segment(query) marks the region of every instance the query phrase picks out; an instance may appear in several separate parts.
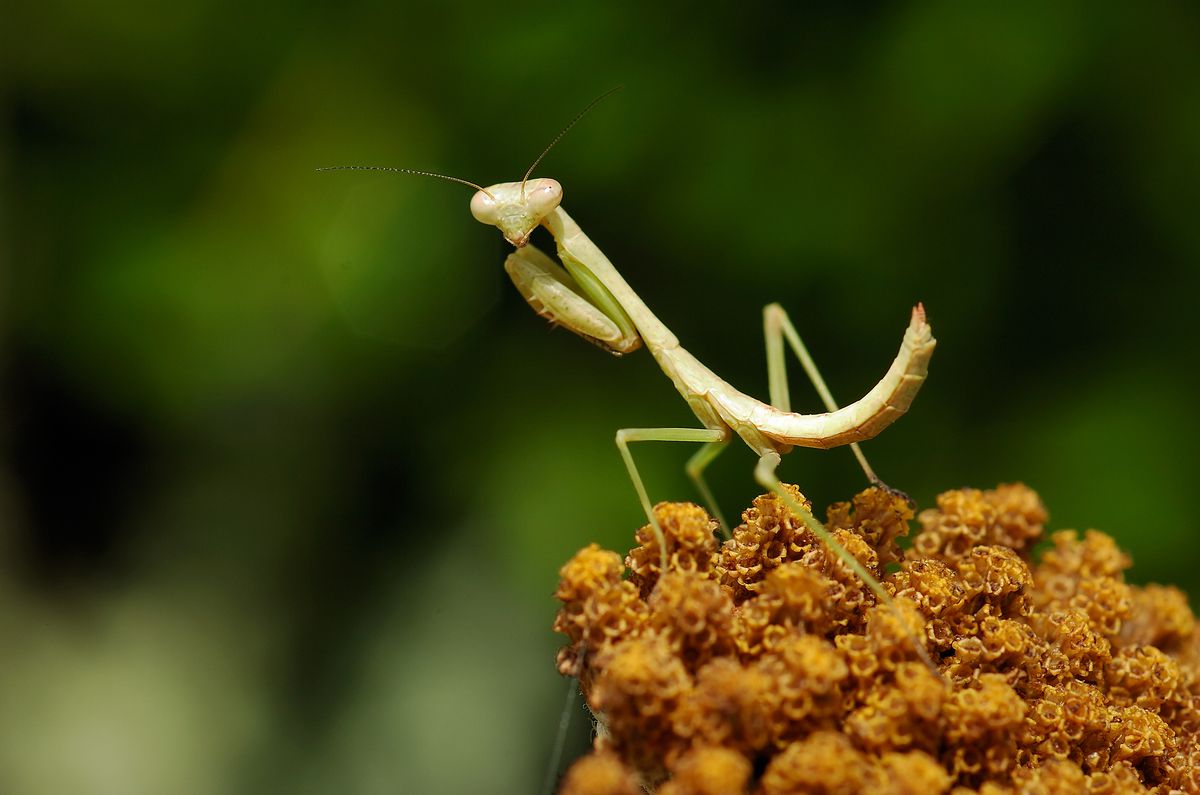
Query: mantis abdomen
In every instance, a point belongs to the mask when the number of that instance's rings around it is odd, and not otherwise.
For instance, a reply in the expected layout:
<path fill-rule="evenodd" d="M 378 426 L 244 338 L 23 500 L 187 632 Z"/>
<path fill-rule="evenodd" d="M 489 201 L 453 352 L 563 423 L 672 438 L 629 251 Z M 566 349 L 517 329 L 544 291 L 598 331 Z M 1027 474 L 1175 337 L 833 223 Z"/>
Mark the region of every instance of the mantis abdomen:
<path fill-rule="evenodd" d="M 815 414 L 804 414 L 783 410 L 740 392 L 716 376 L 681 347 L 654 352 L 655 357 L 686 396 L 701 396 L 727 425 L 760 453 L 761 436 L 787 448 L 795 446 L 825 449 L 871 439 L 906 412 L 925 379 L 930 358 L 936 345 L 922 305 L 913 308 L 911 321 L 898 353 L 884 377 L 861 399 L 834 411 Z"/>

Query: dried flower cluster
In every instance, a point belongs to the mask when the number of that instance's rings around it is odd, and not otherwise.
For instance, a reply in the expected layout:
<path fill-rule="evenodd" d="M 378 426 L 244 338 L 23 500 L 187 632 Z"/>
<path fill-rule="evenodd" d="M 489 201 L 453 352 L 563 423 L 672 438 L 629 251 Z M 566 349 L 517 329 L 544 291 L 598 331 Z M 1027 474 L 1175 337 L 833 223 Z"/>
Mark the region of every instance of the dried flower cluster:
<path fill-rule="evenodd" d="M 1184 595 L 1177 589 L 1124 583 L 1130 559 L 1103 533 L 1058 532 L 1038 565 L 1030 564 L 1030 549 L 1042 536 L 1047 513 L 1035 492 L 1020 484 L 946 492 L 916 518 L 921 528 L 907 551 L 897 545 L 915 514 L 905 498 L 873 487 L 827 510 L 827 528 L 893 596 L 893 606 L 879 604 L 869 588 L 771 494 L 757 498 L 730 540 L 718 547 L 713 519 L 695 505 L 663 503 L 655 508 L 669 548 L 665 573 L 655 535 L 644 526 L 627 558 L 589 545 L 562 568 L 556 629 L 569 639 L 557 658 L 561 673 L 578 677 L 600 728 L 594 752 L 570 768 L 559 790 L 567 795 L 724 795 L 804 793 L 1200 793 L 1200 636 Z M 917 644 L 923 644 L 936 672 L 923 660 Z"/>

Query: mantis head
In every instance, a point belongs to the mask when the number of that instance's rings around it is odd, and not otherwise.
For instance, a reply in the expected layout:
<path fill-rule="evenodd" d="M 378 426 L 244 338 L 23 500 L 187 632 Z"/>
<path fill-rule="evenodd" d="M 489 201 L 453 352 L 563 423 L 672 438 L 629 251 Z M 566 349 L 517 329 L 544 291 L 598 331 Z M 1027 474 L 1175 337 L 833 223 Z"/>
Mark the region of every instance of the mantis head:
<path fill-rule="evenodd" d="M 471 213 L 481 223 L 496 226 L 515 248 L 525 247 L 532 232 L 548 214 L 558 207 L 562 198 L 562 187 L 557 181 L 547 178 L 538 178 L 521 182 L 500 183 L 478 191 L 471 200 Z"/>
<path fill-rule="evenodd" d="M 499 183 L 486 189 L 480 188 L 471 201 L 471 214 L 482 223 L 496 226 L 513 246 L 519 249 L 527 244 L 530 235 L 543 219 L 558 207 L 562 199 L 562 187 L 556 180 L 545 178 L 530 179 L 534 170 L 546 155 L 573 126 L 597 104 L 622 87 L 617 85 L 593 100 L 564 127 L 530 165 L 520 182 Z"/>

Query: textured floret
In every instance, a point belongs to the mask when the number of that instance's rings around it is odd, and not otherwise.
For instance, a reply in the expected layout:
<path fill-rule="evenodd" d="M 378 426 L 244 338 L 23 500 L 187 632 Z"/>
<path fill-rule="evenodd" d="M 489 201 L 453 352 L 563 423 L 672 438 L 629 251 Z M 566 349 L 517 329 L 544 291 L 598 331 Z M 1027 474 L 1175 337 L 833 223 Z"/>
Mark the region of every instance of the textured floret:
<path fill-rule="evenodd" d="M 735 599 L 739 603 L 751 597 L 760 590 L 761 584 L 773 570 L 792 560 L 796 560 L 813 545 L 814 539 L 799 517 L 794 516 L 777 496 L 772 493 L 756 497 L 751 508 L 743 512 L 741 524 L 733 530 L 731 539 L 722 544 L 715 567 L 722 584 L 731 589 Z M 792 497 L 811 511 L 812 505 L 794 486 L 783 486 Z"/>
<path fill-rule="evenodd" d="M 772 738 L 776 745 L 784 745 L 818 729 L 836 727 L 849 705 L 849 670 L 840 653 L 828 641 L 809 635 L 791 635 L 776 646 L 774 652 L 758 661 L 756 666 L 775 683 L 777 711 L 772 721 Z"/>
<path fill-rule="evenodd" d="M 673 655 L 668 644 L 660 638 L 651 636 L 627 641 L 604 650 L 595 657 L 598 673 L 588 695 L 589 706 L 605 721 L 608 728 L 606 745 L 651 778 L 658 778 L 665 757 L 679 749 L 680 743 L 673 732 L 672 721 L 682 702 L 691 697 L 692 682 L 680 660 Z"/>
<path fill-rule="evenodd" d="M 744 795 L 752 773 L 750 761 L 740 753 L 723 747 L 697 747 L 683 754 L 671 769 L 672 778 L 656 791 L 656 795 Z"/>
<path fill-rule="evenodd" d="M 682 660 L 689 671 L 694 671 L 713 657 L 732 653 L 735 645 L 732 631 L 733 605 L 729 594 L 714 581 L 703 574 L 692 571 L 672 571 L 660 578 L 649 599 L 650 615 L 647 624 L 649 630 L 666 640 L 675 655 Z"/>
<path fill-rule="evenodd" d="M 635 587 L 621 578 L 623 568 L 618 554 L 601 549 L 593 543 L 578 553 L 560 569 L 560 582 L 555 596 L 563 603 L 554 623 L 554 630 L 567 636 L 569 643 L 559 651 L 557 663 L 560 674 L 584 677 L 584 658 L 602 651 L 615 643 L 635 636 L 642 631 L 648 615 L 648 609 L 639 597 Z"/>
<path fill-rule="evenodd" d="M 849 795 L 864 791 L 871 780 L 871 765 L 866 756 L 855 748 L 846 736 L 832 731 L 821 731 L 788 746 L 768 764 L 761 781 L 761 795 L 793 795 L 797 793 L 811 793 L 815 795 Z"/>
<path fill-rule="evenodd" d="M 952 781 L 951 777 L 931 755 L 918 751 L 904 753 L 889 752 L 883 754 L 875 771 L 869 791 L 878 795 L 940 795 L 948 789 Z"/>
<path fill-rule="evenodd" d="M 913 505 L 904 495 L 881 488 L 871 487 L 855 496 L 851 502 L 842 502 L 831 505 L 827 511 L 827 528 L 831 530 L 848 530 L 857 534 L 875 551 L 880 562 L 886 564 L 900 560 L 903 555 L 895 539 L 908 535 L 909 523 L 914 516 Z"/>
<path fill-rule="evenodd" d="M 1038 540 L 1043 532 L 1048 513 L 1038 494 L 1023 483 L 1000 484 L 996 489 L 985 491 L 983 497 L 994 509 L 992 533 L 992 543 L 1011 548 L 1019 552 L 1027 551 L 1030 545 Z"/>
<path fill-rule="evenodd" d="M 1004 777 L 1016 767 L 1017 731 L 1024 723 L 1027 704 L 1002 676 L 995 674 L 982 674 L 968 687 L 956 690 L 947 701 L 943 710 L 945 721 L 945 746 L 942 757 L 949 773 L 964 783 Z"/>
<path fill-rule="evenodd" d="M 1122 627 L 1119 642 L 1125 645 L 1153 645 L 1167 652 L 1173 652 L 1181 648 L 1188 639 L 1195 637 L 1195 619 L 1185 594 L 1177 588 L 1150 584 L 1141 588 L 1133 588 L 1131 615 Z"/>
<path fill-rule="evenodd" d="M 923 511 L 917 516 L 923 530 L 916 536 L 910 555 L 951 561 L 961 557 L 973 547 L 980 545 L 999 545 L 1008 547 L 1021 554 L 1026 553 L 1029 547 L 1042 533 L 1047 514 L 1036 493 L 1021 484 L 1007 484 L 990 491 L 964 489 L 945 492 L 937 497 L 937 508 Z"/>
<path fill-rule="evenodd" d="M 949 694 L 944 682 L 921 663 L 904 663 L 895 671 L 893 683 L 861 690 L 859 694 L 860 705 L 847 716 L 844 729 L 858 747 L 875 752 L 890 751 L 906 751 L 913 748 L 935 751 L 942 733 L 942 707 Z"/>
<path fill-rule="evenodd" d="M 645 795 L 636 774 L 622 762 L 616 754 L 609 752 L 598 752 L 581 758 L 572 765 L 562 780 L 559 791 L 560 795 Z"/>
<path fill-rule="evenodd" d="M 676 733 L 697 745 L 721 746 L 752 755 L 766 748 L 776 730 L 775 725 L 780 718 L 780 699 L 775 679 L 761 665 L 747 665 L 733 659 L 715 659 L 699 671 L 694 688 L 680 707 L 674 719 Z"/>
<path fill-rule="evenodd" d="M 971 548 L 956 564 L 956 570 L 966 590 L 969 607 L 975 608 L 971 612 L 977 614 L 986 606 L 986 614 L 999 617 L 1013 617 L 1029 615 L 1030 607 L 1027 591 L 1033 584 L 1033 576 L 1027 564 L 1010 548 L 992 545 Z"/>
<path fill-rule="evenodd" d="M 1168 655 L 1152 646 L 1132 646 L 1118 651 L 1106 666 L 1105 677 L 1109 696 L 1115 706 L 1133 705 L 1157 711 L 1165 702 L 1186 698 L 1186 685 L 1179 663 Z"/>
<path fill-rule="evenodd" d="M 1095 683 L 1102 678 L 1105 667 L 1111 659 L 1111 645 L 1092 625 L 1086 612 L 1080 608 L 1069 608 L 1035 616 L 1034 627 L 1050 643 L 1044 665 L 1048 677 L 1060 679 L 1071 677 L 1084 681 Z"/>
<path fill-rule="evenodd" d="M 1123 580 L 1123 573 L 1130 565 L 1129 559 L 1109 537 L 1095 531 L 1088 531 L 1081 541 L 1075 531 L 1062 531 L 1051 536 L 1054 546 L 1046 552 L 1035 572 L 1037 605 L 1046 611 L 1074 607 L 1084 610 L 1097 631 L 1109 638 L 1116 638 L 1121 632 L 1123 622 L 1130 617 L 1133 605 L 1132 590 Z"/>
<path fill-rule="evenodd" d="M 827 597 L 834 584 L 821 573 L 798 562 L 774 570 L 762 585 L 758 597 L 743 603 L 735 621 L 735 635 L 738 647 L 744 656 L 753 657 L 770 650 L 778 640 L 797 633 L 806 633 L 823 636 L 830 632 L 834 622 L 828 611 Z"/>
<path fill-rule="evenodd" d="M 668 570 L 673 571 L 706 573 L 712 570 L 717 544 L 715 536 L 718 524 L 702 507 L 689 503 L 660 503 L 654 507 L 654 514 L 666 541 L 668 557 Z M 629 552 L 625 562 L 631 573 L 629 579 L 638 589 L 644 599 L 653 589 L 661 572 L 661 554 L 658 540 L 652 525 L 646 524 L 635 533 L 638 546 Z"/>

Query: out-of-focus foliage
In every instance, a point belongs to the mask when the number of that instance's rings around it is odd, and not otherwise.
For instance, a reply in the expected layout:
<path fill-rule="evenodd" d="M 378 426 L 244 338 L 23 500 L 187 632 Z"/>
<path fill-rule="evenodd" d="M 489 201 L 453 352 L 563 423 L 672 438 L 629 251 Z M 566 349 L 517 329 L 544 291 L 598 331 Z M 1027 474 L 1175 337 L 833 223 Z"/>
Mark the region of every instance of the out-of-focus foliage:
<path fill-rule="evenodd" d="M 564 182 L 567 207 L 690 349 L 740 388 L 766 395 L 759 308 L 776 299 L 788 307 L 839 398 L 857 397 L 883 372 L 916 299 L 926 303 L 941 346 L 912 413 L 865 449 L 882 475 L 929 506 L 940 489 L 1024 479 L 1054 507 L 1050 527 L 1102 527 L 1134 554 L 1133 578 L 1199 586 L 1194 478 L 1198 434 L 1195 297 L 1200 286 L 1200 11 L 1184 1 L 1136 8 L 1120 3 L 742 5 L 703 13 L 693 4 L 545 4 L 525 10 L 495 3 L 238 4 L 221 0 L 18 3 L 0 19 L 0 349 L 4 454 L 0 485 L 0 791 L 17 793 L 362 792 L 534 792 L 550 749 L 565 685 L 554 672 L 553 589 L 558 565 L 588 541 L 624 548 L 641 517 L 611 440 L 616 427 L 690 424 L 684 405 L 645 354 L 617 361 L 533 316 L 502 276 L 505 242 L 468 216 L 469 190 L 416 177 L 313 172 L 318 165 L 376 164 L 438 170 L 485 183 L 515 179 L 566 120 L 608 86 L 627 85 L 566 137 L 538 171 Z M 820 503 L 847 497 L 863 485 L 851 455 L 797 451 L 782 470 Z M 679 445 L 636 451 L 655 498 L 690 498 Z M 732 450 L 712 468 L 716 494 L 730 509 L 756 494 L 745 450 Z M 793 392 L 800 407 L 816 410 L 795 369 Z M 572 752 L 586 740 L 579 715 Z"/>

